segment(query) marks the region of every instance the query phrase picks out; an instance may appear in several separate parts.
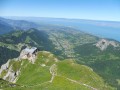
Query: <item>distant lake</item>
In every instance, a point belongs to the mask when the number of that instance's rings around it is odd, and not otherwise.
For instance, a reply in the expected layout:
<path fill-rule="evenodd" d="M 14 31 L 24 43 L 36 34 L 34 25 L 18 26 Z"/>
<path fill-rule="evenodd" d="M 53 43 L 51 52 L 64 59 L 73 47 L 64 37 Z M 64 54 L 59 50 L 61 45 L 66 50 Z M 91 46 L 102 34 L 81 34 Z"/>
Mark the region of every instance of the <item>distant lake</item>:
<path fill-rule="evenodd" d="M 111 27 L 99 26 L 91 25 L 81 24 L 83 25 L 79 24 L 81 25 L 77 26 L 78 29 L 85 32 L 95 35 L 100 37 L 107 38 L 114 39 L 120 42 L 120 28 L 115 28 Z"/>
<path fill-rule="evenodd" d="M 107 26 L 93 25 L 89 23 L 75 22 L 71 22 L 67 21 L 69 22 L 52 22 L 52 24 L 64 25 L 65 26 L 70 26 L 84 32 L 97 36 L 104 38 L 107 38 L 116 40 L 120 42 L 120 26 L 116 27 L 111 26 Z"/>
<path fill-rule="evenodd" d="M 103 26 L 88 24 L 84 23 L 80 22 L 81 23 L 76 22 L 78 23 L 74 22 L 63 22 L 59 23 L 61 22 L 55 22 L 58 23 L 60 25 L 70 26 L 84 32 L 97 36 L 104 38 L 107 38 L 116 40 L 120 42 L 120 26 L 118 27 Z"/>
<path fill-rule="evenodd" d="M 89 33 L 93 35 L 98 36 L 103 38 L 107 38 L 116 40 L 120 42 L 120 22 L 104 21 L 106 22 L 102 21 L 97 21 L 99 22 L 96 26 L 96 21 L 87 21 L 81 20 L 75 21 L 77 20 L 73 21 L 69 21 L 71 20 L 65 21 L 67 20 L 61 20 L 61 18 L 58 22 L 58 20 L 54 21 L 56 20 L 52 21 L 53 20 L 48 21 L 50 20 L 45 21 L 43 20 L 44 23 L 53 24 L 66 26 L 70 26 L 84 32 Z M 104 26 L 100 25 L 104 23 L 104 24 L 108 24 Z M 114 26 L 117 25 L 117 27 Z M 112 26 L 111 24 L 112 22 Z"/>
<path fill-rule="evenodd" d="M 33 21 L 33 22 L 49 24 L 60 25 L 66 26 L 70 26 L 77 29 L 87 33 L 91 33 L 90 34 L 104 38 L 107 38 L 116 40 L 120 42 L 120 22 L 112 21 L 98 21 L 90 20 L 70 19 L 64 19 L 58 18 L 60 19 L 54 18 L 36 18 L 32 17 L 34 18 L 29 17 L 31 18 L 27 17 L 29 18 L 24 17 L 24 18 L 22 16 L 21 20 L 23 18 L 23 20 Z M 17 16 L 16 18 L 18 19 Z M 103 25 L 105 26 L 102 26 Z"/>

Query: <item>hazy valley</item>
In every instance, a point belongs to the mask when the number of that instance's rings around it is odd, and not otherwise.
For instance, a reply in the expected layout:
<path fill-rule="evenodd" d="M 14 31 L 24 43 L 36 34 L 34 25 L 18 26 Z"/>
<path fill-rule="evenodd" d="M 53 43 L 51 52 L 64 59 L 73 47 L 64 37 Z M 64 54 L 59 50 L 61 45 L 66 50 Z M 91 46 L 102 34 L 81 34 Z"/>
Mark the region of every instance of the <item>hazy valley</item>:
<path fill-rule="evenodd" d="M 71 20 L 58 19 L 54 19 L 38 18 L 38 22 L 35 18 L 22 18 L 20 21 L 17 16 L 17 20 L 11 20 L 15 18 L 10 19 L 0 18 L 0 66 L 5 65 L 5 68 L 1 68 L 0 77 L 1 89 L 11 89 L 16 90 L 21 89 L 27 90 L 31 89 L 36 90 L 36 89 L 49 90 L 77 90 L 119 90 L 120 88 L 120 49 L 120 43 L 118 38 L 118 34 L 114 37 L 113 35 L 111 38 L 112 33 L 112 29 L 116 30 L 120 29 L 120 22 L 112 22 L 81 20 Z M 26 59 L 19 59 L 20 53 L 27 47 L 37 47 L 38 49 L 34 64 L 29 62 L 28 58 Z M 100 32 L 95 32 L 96 28 L 100 29 L 102 33 L 106 29 L 111 31 L 108 37 L 106 34 L 108 31 L 103 34 L 98 33 Z M 97 34 L 101 34 L 98 37 Z M 102 38 L 105 36 L 107 38 Z"/>

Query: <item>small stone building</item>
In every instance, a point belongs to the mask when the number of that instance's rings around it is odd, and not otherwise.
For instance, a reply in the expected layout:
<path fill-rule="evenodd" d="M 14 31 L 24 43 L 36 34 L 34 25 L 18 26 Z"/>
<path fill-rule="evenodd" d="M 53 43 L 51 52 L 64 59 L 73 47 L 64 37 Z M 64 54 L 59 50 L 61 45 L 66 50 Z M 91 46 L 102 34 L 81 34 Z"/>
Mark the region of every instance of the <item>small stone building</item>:
<path fill-rule="evenodd" d="M 36 47 L 28 48 L 28 47 L 24 49 L 23 49 L 20 54 L 20 57 L 18 58 L 23 59 L 27 59 L 31 62 L 34 63 L 35 61 L 35 60 L 38 50 Z"/>

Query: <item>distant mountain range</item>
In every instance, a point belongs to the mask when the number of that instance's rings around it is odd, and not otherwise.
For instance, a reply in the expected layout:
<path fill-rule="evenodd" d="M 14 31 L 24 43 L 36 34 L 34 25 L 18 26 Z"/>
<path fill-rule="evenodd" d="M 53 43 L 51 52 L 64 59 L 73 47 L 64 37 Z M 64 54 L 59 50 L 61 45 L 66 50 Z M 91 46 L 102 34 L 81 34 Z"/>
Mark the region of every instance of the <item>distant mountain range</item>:
<path fill-rule="evenodd" d="M 1 26 L 1 30 L 3 30 L 7 32 L 8 31 L 8 32 L 13 30 L 26 30 L 31 28 L 37 28 L 38 26 L 38 25 L 32 22 L 29 22 L 24 20 L 11 20 L 11 19 L 0 18 L 0 25 L 4 25 L 4 26 Z M 7 27 L 6 28 L 4 26 L 6 25 Z M 5 30 L 4 29 L 5 28 Z M 4 28 L 3 28 L 4 27 Z M 8 27 L 8 28 L 7 28 Z M 3 28 L 3 29 L 2 28 Z"/>
<path fill-rule="evenodd" d="M 91 74 L 93 75 L 92 78 L 95 76 L 96 79 L 97 77 L 98 82 L 95 82 L 89 78 L 86 81 L 85 77 L 81 78 L 84 83 L 86 84 L 85 82 L 89 83 L 90 86 L 94 87 L 94 84 L 97 89 L 104 90 L 111 90 L 114 88 L 120 89 L 119 80 L 120 82 L 120 70 L 119 72 L 120 66 L 120 45 L 119 41 L 114 40 L 112 39 L 108 39 L 95 36 L 82 31 L 82 30 L 74 28 L 74 27 L 60 25 L 56 25 L 41 23 L 32 22 L 20 20 L 16 20 L 6 19 L 2 18 L 0 23 L 4 25 L 2 26 L 3 30 L 7 27 L 8 29 L 12 28 L 12 29 L 5 32 L 1 33 L 0 40 L 0 65 L 5 64 L 8 60 L 13 58 L 17 58 L 22 50 L 27 47 L 36 47 L 41 51 L 38 57 L 39 61 L 41 62 L 42 58 L 40 55 L 44 54 L 43 55 L 43 58 L 46 58 L 45 62 L 48 62 L 46 60 L 50 60 L 55 57 L 51 57 L 45 56 L 44 55 L 48 55 L 43 51 L 48 51 L 50 52 L 57 57 L 60 61 L 60 68 L 58 62 L 58 70 L 63 70 L 61 71 L 57 71 L 63 76 L 65 76 L 73 80 L 80 80 L 79 76 L 82 74 L 83 76 L 90 77 Z M 27 78 L 27 74 L 31 74 L 32 75 L 30 71 L 29 73 L 29 67 L 26 67 L 26 65 L 24 65 L 26 71 L 27 69 L 28 71 L 26 74 L 23 68 L 22 74 L 23 73 L 20 77 L 20 80 L 18 80 L 18 83 L 14 84 L 20 88 L 23 87 L 18 85 L 22 85 L 24 81 L 28 81 L 23 77 Z M 36 72 L 35 71 L 39 64 L 36 64 L 32 66 L 32 64 L 26 61 L 22 61 L 23 63 L 27 63 L 27 65 L 33 67 L 32 69 L 34 74 L 36 73 L 39 74 L 39 72 L 42 74 L 48 73 L 50 68 L 43 68 L 41 65 L 40 68 L 42 70 L 46 70 L 46 72 L 42 71 L 44 72 L 39 71 L 38 69 L 38 73 Z M 24 82 L 24 86 L 28 87 L 26 86 L 37 85 L 34 83 L 40 84 L 45 82 L 37 82 L 36 79 L 40 76 L 36 76 L 36 77 L 31 80 L 32 81 Z M 66 80 L 65 82 L 68 83 L 69 81 L 58 76 L 54 83 L 51 84 L 54 86 L 49 86 L 49 88 L 54 89 L 51 87 L 57 87 L 58 84 L 63 85 L 61 80 L 59 84 L 57 81 L 59 78 L 63 81 Z M 87 68 L 86 70 L 84 66 L 83 67 L 83 71 L 80 73 L 77 72 L 82 69 L 82 65 L 84 65 L 92 69 L 94 70 L 89 73 L 85 73 L 89 71 L 89 69 Z M 21 62 L 12 62 L 11 60 L 11 64 L 16 70 L 18 63 L 20 66 Z M 101 87 L 96 85 L 99 81 L 101 82 L 101 85 L 105 85 L 105 87 Z M 10 83 L 6 82 L 5 86 L 8 87 Z M 50 66 L 47 67 L 51 67 L 51 65 L 55 63 L 54 62 L 50 62 Z M 79 89 L 83 87 L 85 90 L 84 84 L 83 86 L 77 88 Z M 47 75 L 43 81 L 48 79 Z M 5 73 L 3 73 L 1 77 L 2 78 L 3 78 Z M 5 83 L 5 81 L 1 79 L 1 81 Z M 70 59 L 67 61 L 64 59 Z M 74 87 L 77 87 L 76 83 Z M 68 61 L 71 59 L 72 59 L 72 61 Z M 75 73 L 77 75 L 74 77 Z M 89 90 L 89 88 L 85 89 L 87 90 Z M 50 56 L 52 55 L 49 52 Z M 62 89 L 62 85 L 60 88 Z M 67 86 L 67 88 L 71 88 L 69 87 Z M 71 72 L 69 71 L 74 70 Z M 48 83 L 49 84 L 44 84 L 46 85 L 50 84 Z M 22 66 L 19 67 L 22 68 Z M 75 62 L 75 67 L 74 65 Z M 76 68 L 79 67 L 78 69 Z M 39 87 L 34 87 L 37 88 Z"/>
<path fill-rule="evenodd" d="M 116 21 L 106 21 L 92 20 L 76 19 L 71 19 L 57 18 L 53 18 L 37 17 L 6 17 L 6 18 L 18 20 L 26 20 L 32 22 L 34 22 L 38 24 L 47 24 L 52 25 L 50 24 L 54 25 L 67 26 L 75 28 L 88 33 L 98 36 L 105 38 L 109 38 L 114 39 L 120 41 L 120 22 Z"/>
<path fill-rule="evenodd" d="M 61 24 L 59 23 L 63 24 L 63 22 L 70 23 L 70 22 L 73 23 L 77 23 L 88 24 L 100 26 L 114 27 L 117 28 L 117 27 L 120 28 L 120 21 L 106 21 L 94 20 L 80 19 L 73 19 L 59 18 L 55 18 L 41 17 L 18 17 L 12 16 L 14 17 L 10 16 L 12 17 L 8 16 L 4 17 L 6 18 L 16 20 L 24 20 L 36 22 L 49 23 L 55 23 L 53 24 L 57 23 L 55 24 Z"/>
<path fill-rule="evenodd" d="M 7 23 L 1 20 L 0 21 L 0 34 L 3 34 L 14 30 L 13 27 L 12 27 Z"/>

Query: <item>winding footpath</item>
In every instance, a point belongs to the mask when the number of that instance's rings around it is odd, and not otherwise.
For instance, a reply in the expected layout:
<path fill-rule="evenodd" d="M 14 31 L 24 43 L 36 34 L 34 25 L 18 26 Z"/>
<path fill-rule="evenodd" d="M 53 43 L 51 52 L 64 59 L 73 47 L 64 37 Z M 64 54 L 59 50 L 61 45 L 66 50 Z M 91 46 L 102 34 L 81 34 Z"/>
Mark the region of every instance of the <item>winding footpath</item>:
<path fill-rule="evenodd" d="M 54 64 L 50 67 L 50 72 L 52 76 L 50 81 L 52 84 L 52 82 L 54 78 L 57 74 L 57 66 L 58 65 Z"/>
<path fill-rule="evenodd" d="M 57 76 L 61 77 L 65 78 L 65 79 L 75 83 L 78 84 L 82 85 L 91 89 L 92 90 L 99 90 L 95 88 L 84 83 L 80 82 L 77 81 L 66 77 L 65 76 L 57 75 L 57 65 L 55 64 L 53 64 L 50 68 L 49 70 L 51 75 L 53 76 L 51 77 L 50 81 L 47 81 L 39 84 L 28 86 L 24 86 L 27 87 L 31 87 L 40 86 L 44 84 L 51 83 L 52 83 L 56 75 Z"/>

